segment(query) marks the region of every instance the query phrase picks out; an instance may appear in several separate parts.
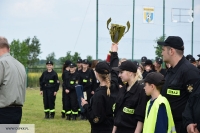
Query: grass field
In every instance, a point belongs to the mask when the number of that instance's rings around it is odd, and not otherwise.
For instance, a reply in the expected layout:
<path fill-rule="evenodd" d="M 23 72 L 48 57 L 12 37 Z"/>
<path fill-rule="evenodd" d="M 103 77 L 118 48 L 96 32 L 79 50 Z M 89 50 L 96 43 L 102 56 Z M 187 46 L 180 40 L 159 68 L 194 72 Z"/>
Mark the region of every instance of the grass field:
<path fill-rule="evenodd" d="M 56 111 L 55 118 L 53 119 L 44 119 L 44 114 L 43 101 L 42 97 L 39 93 L 39 89 L 32 89 L 28 88 L 26 92 L 26 99 L 25 103 L 23 107 L 23 113 L 22 117 L 21 124 L 35 124 L 35 133 L 90 133 L 90 125 L 88 121 L 83 121 L 79 120 L 75 121 L 68 121 L 64 119 L 61 118 L 62 102 L 61 98 L 61 94 L 62 90 L 61 89 L 59 90 L 57 95 L 55 105 L 56 103 L 55 110 Z"/>

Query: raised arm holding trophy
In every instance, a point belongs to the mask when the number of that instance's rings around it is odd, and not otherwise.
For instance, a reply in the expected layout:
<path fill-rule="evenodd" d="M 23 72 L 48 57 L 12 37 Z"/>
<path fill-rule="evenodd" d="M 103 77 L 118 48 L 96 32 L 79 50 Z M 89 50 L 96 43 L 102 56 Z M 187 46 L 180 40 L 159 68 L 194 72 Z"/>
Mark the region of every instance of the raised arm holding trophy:
<path fill-rule="evenodd" d="M 110 17 L 107 21 L 107 28 L 109 31 L 111 38 L 111 39 L 113 43 L 113 45 L 116 44 L 118 44 L 119 40 L 120 41 L 124 34 L 125 34 L 129 31 L 130 27 L 130 23 L 128 20 L 126 24 L 127 25 L 127 31 L 126 28 L 126 26 L 121 25 L 117 24 L 112 24 L 111 22 L 111 27 L 109 30 L 109 25 L 111 21 L 111 19 Z M 106 61 L 109 62 L 110 62 L 110 51 L 109 54 L 108 53 Z M 126 31 L 125 33 L 125 29 Z"/>

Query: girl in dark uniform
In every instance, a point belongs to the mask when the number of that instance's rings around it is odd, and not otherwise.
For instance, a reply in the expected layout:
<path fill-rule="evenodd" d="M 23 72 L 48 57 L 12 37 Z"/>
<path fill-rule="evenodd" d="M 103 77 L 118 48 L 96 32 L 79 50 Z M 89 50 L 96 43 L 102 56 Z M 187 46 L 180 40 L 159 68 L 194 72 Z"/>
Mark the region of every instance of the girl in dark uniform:
<path fill-rule="evenodd" d="M 143 88 L 144 86 L 138 83 L 139 74 L 137 72 L 137 68 L 135 64 L 131 61 L 126 61 L 121 63 L 121 65 L 117 68 L 112 68 L 120 72 L 119 76 L 122 80 L 122 82 L 127 82 L 127 85 L 119 89 L 119 92 L 117 97 L 116 104 L 114 110 L 114 122 L 113 133 L 140 133 L 142 132 L 143 124 L 145 116 L 145 112 L 146 104 L 148 99 Z"/>
<path fill-rule="evenodd" d="M 155 67 L 152 62 L 151 60 L 147 59 L 144 64 L 144 69 L 145 69 L 142 75 L 143 76 L 143 80 L 147 75 L 148 74 L 151 72 L 155 72 Z"/>
<path fill-rule="evenodd" d="M 87 67 L 89 67 L 89 61 L 86 59 L 85 58 L 82 62 L 82 70 L 79 71 L 79 80 L 78 84 L 83 86 L 83 94 L 87 101 L 89 102 L 91 97 L 92 85 L 92 80 L 93 78 L 91 70 Z M 81 120 L 87 119 L 86 118 L 84 113 L 81 113 Z"/>
<path fill-rule="evenodd" d="M 96 78 L 94 71 L 96 66 L 99 61 L 97 60 L 93 60 L 91 66 L 90 70 L 91 69 L 93 79 L 92 80 L 92 89 L 91 94 L 93 95 L 96 88 L 98 88 L 99 84 L 99 82 Z"/>
<path fill-rule="evenodd" d="M 77 86 L 78 80 L 78 72 L 76 72 L 76 68 L 74 67 L 76 67 L 74 63 L 72 63 L 70 64 L 70 68 L 69 79 L 64 83 L 66 83 L 65 86 L 66 86 L 65 90 L 66 94 L 65 98 L 66 104 L 66 108 L 65 108 L 66 110 L 67 120 L 71 120 L 71 116 L 72 116 L 72 120 L 76 120 L 76 118 L 78 114 L 78 104 L 77 95 L 75 89 L 76 84 Z"/>
<path fill-rule="evenodd" d="M 162 66 L 163 61 L 162 58 L 156 57 L 156 59 L 154 63 L 155 69 L 156 71 L 160 73 L 164 76 L 166 75 L 166 69 L 163 69 Z"/>
<path fill-rule="evenodd" d="M 89 65 L 89 61 L 86 59 L 85 58 L 82 62 L 82 69 L 79 73 L 79 84 L 83 86 L 83 91 L 85 94 L 87 98 L 87 101 L 90 101 L 91 96 L 92 82 L 92 75 L 91 71 L 88 67 Z"/>
<path fill-rule="evenodd" d="M 117 54 L 117 48 L 118 48 L 117 44 L 113 44 L 112 49 L 110 49 L 114 52 L 111 52 L 111 59 L 110 66 L 109 65 L 108 63 L 104 62 L 100 62 L 96 65 L 95 70 L 95 74 L 100 83 L 100 86 L 96 89 L 89 105 L 88 102 L 83 99 L 82 100 L 82 105 L 86 112 L 87 116 L 88 119 L 91 125 L 91 133 L 110 133 L 112 132 L 113 124 L 113 112 L 112 108 L 118 92 L 118 76 L 117 72 L 113 70 L 111 72 L 111 67 L 116 67 L 118 66 L 118 62 L 119 60 Z"/>
<path fill-rule="evenodd" d="M 53 63 L 52 61 L 48 61 L 46 64 L 47 70 L 43 72 L 39 80 L 40 82 L 40 87 L 41 89 L 40 94 L 43 95 L 43 99 L 44 107 L 45 117 L 46 119 L 50 118 L 53 119 L 55 115 L 55 101 L 57 92 L 59 88 L 60 83 L 59 82 L 57 73 L 53 70 Z"/>
<path fill-rule="evenodd" d="M 63 66 L 62 81 L 63 81 L 62 88 L 63 88 L 62 93 L 62 106 L 63 104 L 61 114 L 62 114 L 61 117 L 64 118 L 65 118 L 66 109 L 65 108 L 66 101 L 65 100 L 66 92 L 65 94 L 65 89 L 66 89 L 64 85 L 65 83 L 65 81 L 67 81 L 69 73 L 69 66 L 71 63 L 71 61 L 67 60 L 66 60 Z"/>

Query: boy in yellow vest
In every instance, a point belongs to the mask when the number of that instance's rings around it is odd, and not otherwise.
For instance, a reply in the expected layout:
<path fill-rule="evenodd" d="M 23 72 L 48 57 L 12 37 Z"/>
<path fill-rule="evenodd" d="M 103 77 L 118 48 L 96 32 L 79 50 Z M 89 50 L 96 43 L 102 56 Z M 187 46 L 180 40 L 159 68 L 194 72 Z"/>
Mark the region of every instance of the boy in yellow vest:
<path fill-rule="evenodd" d="M 164 76 L 161 74 L 157 72 L 151 72 L 145 77 L 144 81 L 145 83 L 145 87 L 144 87 L 146 95 L 151 96 L 151 98 L 148 102 L 146 106 L 145 120 L 144 123 L 143 129 L 143 133 L 176 133 L 175 127 L 172 115 L 170 106 L 168 100 L 160 94 L 161 89 L 164 83 Z"/>

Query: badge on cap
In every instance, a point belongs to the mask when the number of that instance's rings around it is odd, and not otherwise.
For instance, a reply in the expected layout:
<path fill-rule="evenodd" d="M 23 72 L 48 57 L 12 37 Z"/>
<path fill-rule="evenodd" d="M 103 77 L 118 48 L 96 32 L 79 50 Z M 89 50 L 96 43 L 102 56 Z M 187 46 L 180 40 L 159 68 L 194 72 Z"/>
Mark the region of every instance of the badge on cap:
<path fill-rule="evenodd" d="M 108 71 L 106 70 L 103 71 L 106 73 L 108 73 Z"/>
<path fill-rule="evenodd" d="M 193 85 L 186 85 L 189 87 L 187 88 L 189 92 L 192 92 L 193 88 Z"/>
<path fill-rule="evenodd" d="M 93 120 L 94 123 L 98 123 L 99 122 L 99 118 L 97 117 L 96 116 Z"/>

